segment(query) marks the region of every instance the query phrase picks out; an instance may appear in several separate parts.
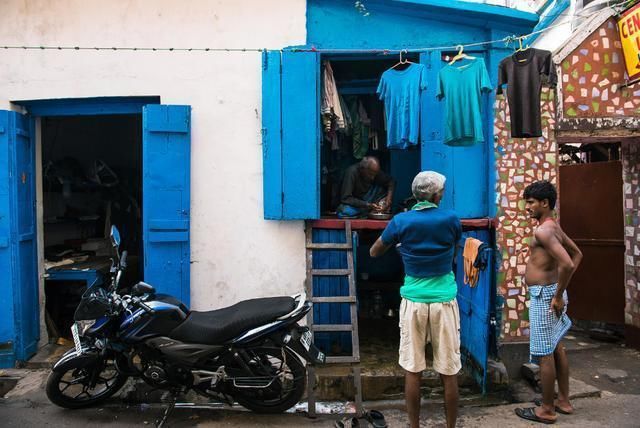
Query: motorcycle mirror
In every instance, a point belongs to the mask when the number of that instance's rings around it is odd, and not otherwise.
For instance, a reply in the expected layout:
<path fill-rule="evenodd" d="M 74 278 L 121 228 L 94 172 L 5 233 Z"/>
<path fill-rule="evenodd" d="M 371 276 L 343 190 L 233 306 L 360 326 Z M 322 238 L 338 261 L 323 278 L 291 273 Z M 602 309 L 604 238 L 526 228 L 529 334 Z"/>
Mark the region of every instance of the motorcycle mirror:
<path fill-rule="evenodd" d="M 111 242 L 113 247 L 119 247 L 121 240 L 118 228 L 114 225 L 112 225 L 111 228 L 110 236 Z"/>

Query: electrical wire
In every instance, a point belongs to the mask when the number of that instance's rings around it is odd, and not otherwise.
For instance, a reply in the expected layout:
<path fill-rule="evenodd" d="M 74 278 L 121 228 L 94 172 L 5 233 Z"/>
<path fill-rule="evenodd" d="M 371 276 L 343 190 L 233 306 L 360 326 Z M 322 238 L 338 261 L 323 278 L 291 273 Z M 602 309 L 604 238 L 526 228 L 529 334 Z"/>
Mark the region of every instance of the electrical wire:
<path fill-rule="evenodd" d="M 485 41 L 462 44 L 406 49 L 369 48 L 365 49 L 330 49 L 313 47 L 276 49 L 272 51 L 278 51 L 332 53 L 360 53 L 387 54 L 398 53 L 402 51 L 417 53 L 438 50 L 454 50 L 461 46 L 466 48 L 503 43 L 507 45 L 520 39 L 525 39 L 535 35 L 543 33 L 563 25 L 571 24 L 570 19 L 521 36 L 512 35 L 498 39 Z M 119 51 L 142 52 L 238 52 L 242 53 L 249 52 L 264 52 L 270 50 L 265 48 L 211 48 L 207 47 L 199 48 L 149 47 L 116 47 L 96 46 L 92 47 L 84 46 L 48 46 L 44 45 L 34 46 L 0 45 L 0 49 L 9 50 L 38 50 L 43 51 L 47 50 L 70 51 Z M 626 0 L 622 0 L 605 7 L 619 12 L 616 7 L 628 2 Z M 584 15 L 573 13 L 571 17 L 583 17 L 592 16 L 592 14 Z M 563 12 L 554 19 L 569 15 Z"/>

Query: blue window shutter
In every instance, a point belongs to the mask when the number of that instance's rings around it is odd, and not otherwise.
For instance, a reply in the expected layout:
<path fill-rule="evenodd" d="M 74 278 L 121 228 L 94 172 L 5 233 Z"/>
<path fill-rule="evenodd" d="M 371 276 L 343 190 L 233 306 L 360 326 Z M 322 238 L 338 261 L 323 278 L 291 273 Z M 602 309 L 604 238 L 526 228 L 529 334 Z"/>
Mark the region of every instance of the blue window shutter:
<path fill-rule="evenodd" d="M 143 208 L 144 280 L 155 287 L 158 292 L 172 295 L 188 305 L 190 298 L 190 140 L 190 106 L 156 105 L 148 105 L 143 108 Z"/>
<path fill-rule="evenodd" d="M 263 185 L 264 219 L 282 219 L 283 212 L 282 161 L 281 94 L 281 51 L 264 51 L 263 56 L 262 87 L 262 138 L 263 160 Z"/>
<path fill-rule="evenodd" d="M 263 58 L 263 131 L 264 203 L 265 219 L 311 219 L 320 217 L 320 145 L 319 76 L 320 72 L 319 55 L 313 52 L 267 52 Z"/>
<path fill-rule="evenodd" d="M 35 155 L 32 122 L 29 117 L 11 111 L 0 111 L 0 269 L 6 277 L 5 287 L 0 287 L 0 304 L 4 310 L 0 313 L 0 344 L 5 345 L 0 353 L 0 364 L 4 366 L 13 365 L 13 359 L 26 360 L 36 352 L 39 335 L 39 315 L 35 213 Z"/>
<path fill-rule="evenodd" d="M 298 52 L 284 51 L 282 58 L 282 125 L 283 201 L 283 219 L 312 219 L 320 217 L 320 95 L 319 79 L 320 71 L 319 54 L 312 52 Z"/>

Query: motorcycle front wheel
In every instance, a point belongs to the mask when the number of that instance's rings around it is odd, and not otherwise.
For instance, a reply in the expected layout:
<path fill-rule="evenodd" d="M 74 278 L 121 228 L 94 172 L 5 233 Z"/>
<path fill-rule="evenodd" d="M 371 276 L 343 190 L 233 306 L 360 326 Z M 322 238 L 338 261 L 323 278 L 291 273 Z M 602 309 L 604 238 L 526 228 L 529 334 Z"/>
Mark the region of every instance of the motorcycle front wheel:
<path fill-rule="evenodd" d="M 242 387 L 236 387 L 234 397 L 238 403 L 248 409 L 257 413 L 282 413 L 297 404 L 303 396 L 306 382 L 306 368 L 294 354 L 286 348 L 259 348 L 248 351 L 251 357 L 248 366 L 259 376 L 272 377 L 273 381 L 267 387 L 257 388 L 246 385 Z"/>
<path fill-rule="evenodd" d="M 84 364 L 80 361 L 75 364 L 68 364 L 64 369 L 52 372 L 47 379 L 46 394 L 51 402 L 61 407 L 72 409 L 87 407 L 100 403 L 115 394 L 125 383 L 127 379 L 126 375 L 119 373 L 113 360 L 104 360 L 91 365 Z"/>

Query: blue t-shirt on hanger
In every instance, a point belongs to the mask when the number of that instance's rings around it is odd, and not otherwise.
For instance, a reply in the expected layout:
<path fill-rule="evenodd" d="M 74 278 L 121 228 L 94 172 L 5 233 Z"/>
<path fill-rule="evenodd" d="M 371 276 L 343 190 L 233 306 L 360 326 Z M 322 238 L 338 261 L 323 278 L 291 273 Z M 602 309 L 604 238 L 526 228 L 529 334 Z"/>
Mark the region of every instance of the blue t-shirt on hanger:
<path fill-rule="evenodd" d="M 420 92 L 426 88 L 426 72 L 424 64 L 411 63 L 408 67 L 403 70 L 389 69 L 383 73 L 377 90 L 380 99 L 384 100 L 387 130 L 387 147 L 405 149 L 410 146 L 418 144 L 419 139 L 420 109 Z"/>
<path fill-rule="evenodd" d="M 463 59 L 453 64 L 447 64 L 439 71 L 436 98 L 445 100 L 445 134 L 444 143 L 453 146 L 467 146 L 483 142 L 483 121 L 481 113 L 482 92 L 492 92 L 492 86 L 483 58 Z"/>

